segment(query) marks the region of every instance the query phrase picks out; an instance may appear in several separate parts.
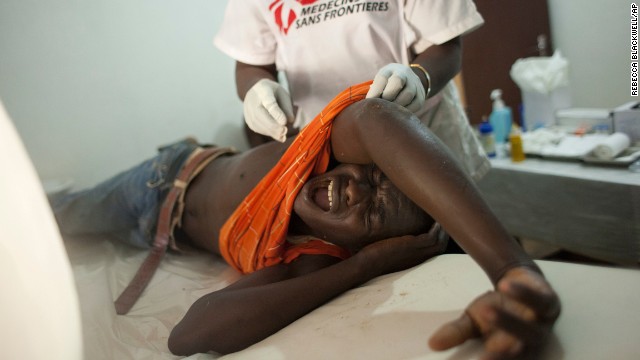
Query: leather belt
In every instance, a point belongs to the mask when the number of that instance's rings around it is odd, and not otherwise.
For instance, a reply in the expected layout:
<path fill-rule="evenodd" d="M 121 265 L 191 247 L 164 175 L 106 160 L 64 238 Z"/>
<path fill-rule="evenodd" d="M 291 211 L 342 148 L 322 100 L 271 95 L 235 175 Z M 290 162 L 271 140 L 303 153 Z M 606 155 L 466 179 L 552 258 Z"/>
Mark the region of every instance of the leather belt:
<path fill-rule="evenodd" d="M 149 283 L 160 263 L 172 238 L 173 227 L 179 220 L 174 215 L 177 206 L 181 207 L 178 215 L 182 213 L 182 203 L 187 185 L 212 159 L 223 153 L 227 153 L 234 150 L 227 148 L 220 148 L 216 147 L 204 148 L 199 147 L 191 154 L 173 182 L 173 185 L 164 199 L 158 215 L 156 231 L 152 248 L 146 258 L 129 284 L 115 302 L 116 314 L 123 315 L 128 313 Z"/>

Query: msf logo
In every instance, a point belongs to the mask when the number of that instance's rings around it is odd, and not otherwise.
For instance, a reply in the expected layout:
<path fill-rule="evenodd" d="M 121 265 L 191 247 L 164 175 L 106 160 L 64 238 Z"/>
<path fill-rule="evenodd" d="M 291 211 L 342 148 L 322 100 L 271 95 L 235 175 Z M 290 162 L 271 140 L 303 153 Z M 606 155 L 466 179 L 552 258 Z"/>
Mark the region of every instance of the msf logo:
<path fill-rule="evenodd" d="M 269 10 L 273 13 L 276 24 L 280 30 L 286 35 L 290 27 L 297 17 L 297 12 L 294 10 L 299 10 L 301 6 L 310 5 L 319 0 L 273 0 L 269 6 Z"/>

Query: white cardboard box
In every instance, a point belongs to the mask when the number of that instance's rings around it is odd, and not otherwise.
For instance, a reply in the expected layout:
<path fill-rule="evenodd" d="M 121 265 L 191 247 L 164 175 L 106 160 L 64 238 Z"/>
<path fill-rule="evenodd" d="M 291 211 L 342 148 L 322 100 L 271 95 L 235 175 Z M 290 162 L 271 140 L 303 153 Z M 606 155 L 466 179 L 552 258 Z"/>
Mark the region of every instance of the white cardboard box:
<path fill-rule="evenodd" d="M 613 131 L 613 127 L 610 109 L 600 108 L 567 108 L 563 109 L 557 110 L 555 114 L 557 125 L 567 128 L 577 130 L 581 128 L 587 130 L 595 130 L 599 127 L 603 127 L 603 131 L 610 133 Z"/>
<path fill-rule="evenodd" d="M 626 134 L 630 137 L 632 145 L 640 142 L 640 102 L 636 101 L 632 101 L 615 108 L 612 112 L 613 126 L 614 132 L 621 132 Z"/>

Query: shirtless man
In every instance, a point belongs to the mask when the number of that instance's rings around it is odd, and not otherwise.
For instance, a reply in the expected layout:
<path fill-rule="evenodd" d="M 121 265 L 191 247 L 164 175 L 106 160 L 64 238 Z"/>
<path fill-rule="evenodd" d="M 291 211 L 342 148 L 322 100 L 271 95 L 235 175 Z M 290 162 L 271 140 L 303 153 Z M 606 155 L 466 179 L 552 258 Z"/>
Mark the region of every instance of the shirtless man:
<path fill-rule="evenodd" d="M 410 112 L 392 103 L 378 99 L 366 99 L 350 105 L 335 118 L 331 135 L 331 150 L 336 166 L 306 182 L 294 202 L 288 235 L 311 235 L 350 250 L 354 254 L 344 260 L 328 255 L 301 255 L 294 261 L 267 267 L 248 274 L 227 288 L 205 295 L 194 303 L 170 334 L 169 347 L 173 353 L 182 355 L 212 351 L 227 353 L 240 350 L 267 337 L 341 293 L 380 275 L 411 267 L 442 251 L 442 245 L 430 234 L 422 235 L 435 220 L 480 264 L 495 285 L 495 290 L 479 296 L 457 320 L 443 326 L 430 339 L 430 346 L 436 350 L 444 350 L 476 337 L 484 338 L 486 356 L 516 359 L 541 347 L 561 311 L 558 298 L 537 267 L 510 236 L 482 199 L 473 183 L 463 172 L 441 142 Z M 222 156 L 211 162 L 188 186 L 178 239 L 218 254 L 220 230 L 227 219 L 259 181 L 277 162 L 292 140 L 283 143 L 273 142 L 236 155 Z"/>

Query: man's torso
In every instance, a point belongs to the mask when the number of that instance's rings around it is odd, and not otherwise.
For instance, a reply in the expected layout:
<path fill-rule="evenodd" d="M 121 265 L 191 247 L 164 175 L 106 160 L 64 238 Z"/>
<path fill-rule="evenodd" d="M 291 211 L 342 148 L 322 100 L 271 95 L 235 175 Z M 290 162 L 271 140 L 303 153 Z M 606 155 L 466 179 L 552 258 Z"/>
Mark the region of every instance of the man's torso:
<path fill-rule="evenodd" d="M 185 207 L 182 218 L 182 232 L 188 236 L 188 241 L 198 247 L 219 254 L 218 244 L 220 229 L 233 212 L 249 193 L 277 162 L 291 142 L 287 141 L 283 144 L 276 142 L 272 142 L 241 153 L 220 157 L 209 163 L 195 179 L 188 185 L 185 201 Z"/>

